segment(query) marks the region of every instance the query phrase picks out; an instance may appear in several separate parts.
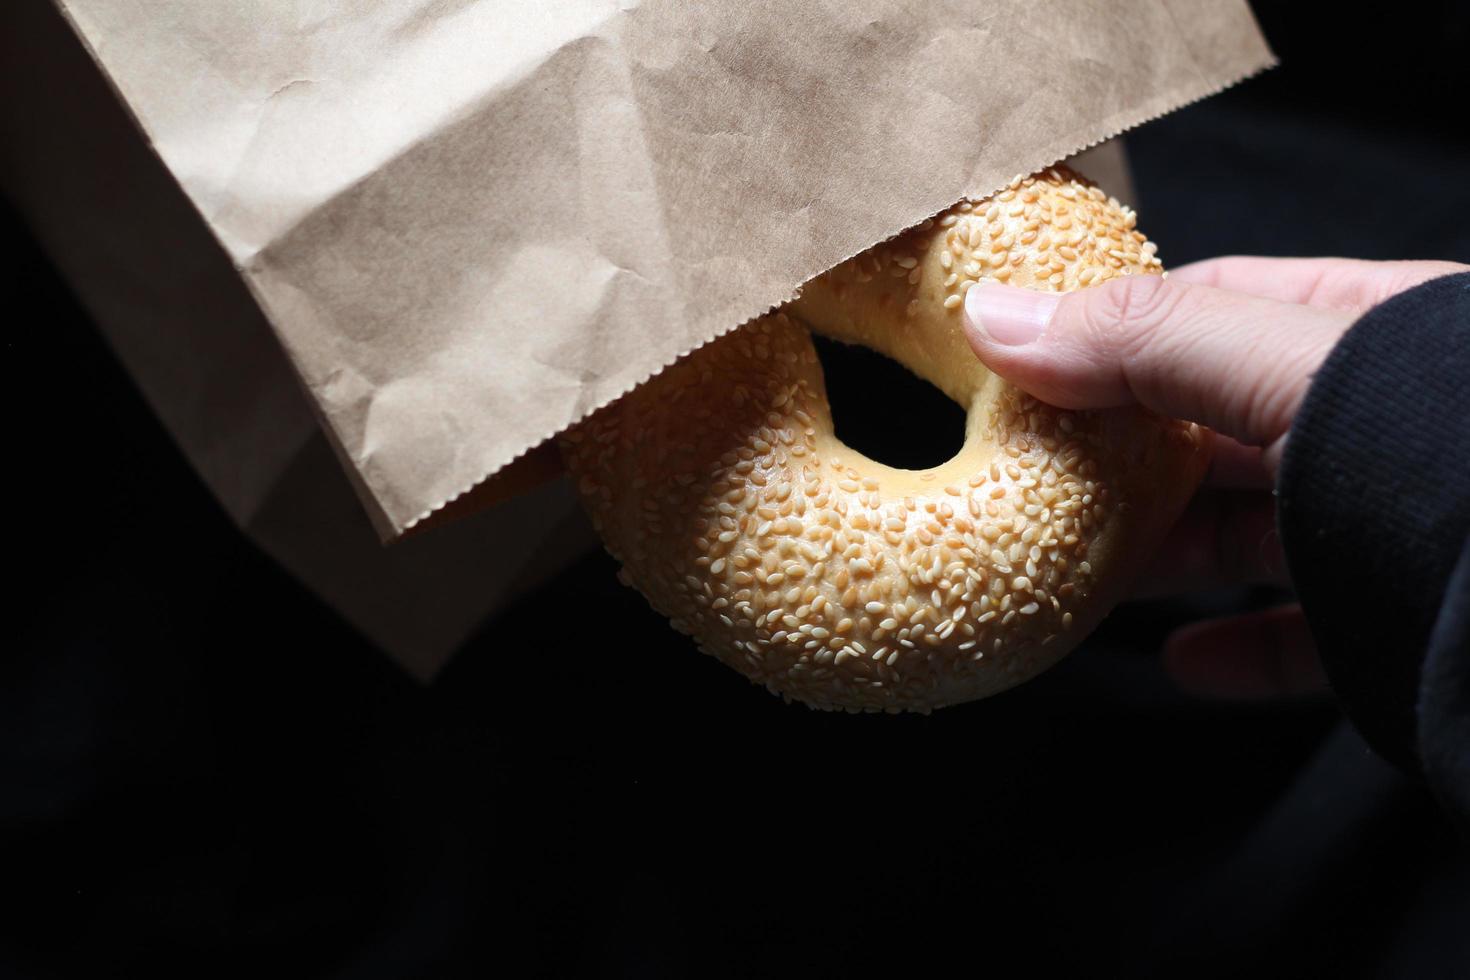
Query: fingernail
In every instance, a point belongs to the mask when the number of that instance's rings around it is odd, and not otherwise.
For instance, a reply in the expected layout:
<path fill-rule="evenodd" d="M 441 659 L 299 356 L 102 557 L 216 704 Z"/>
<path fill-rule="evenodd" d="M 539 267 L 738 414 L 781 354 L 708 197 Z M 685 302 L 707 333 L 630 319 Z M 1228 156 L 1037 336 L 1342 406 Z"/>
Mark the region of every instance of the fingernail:
<path fill-rule="evenodd" d="M 1017 346 L 1031 343 L 1040 336 L 1059 302 L 1060 296 L 1024 288 L 982 282 L 969 289 L 965 303 L 965 311 L 972 328 L 980 330 L 996 343 L 1008 346 Z"/>
<path fill-rule="evenodd" d="M 1291 583 L 1284 565 L 1284 554 L 1278 530 L 1273 527 L 1263 535 L 1258 545 L 1258 557 L 1261 567 L 1271 582 L 1286 585 Z"/>

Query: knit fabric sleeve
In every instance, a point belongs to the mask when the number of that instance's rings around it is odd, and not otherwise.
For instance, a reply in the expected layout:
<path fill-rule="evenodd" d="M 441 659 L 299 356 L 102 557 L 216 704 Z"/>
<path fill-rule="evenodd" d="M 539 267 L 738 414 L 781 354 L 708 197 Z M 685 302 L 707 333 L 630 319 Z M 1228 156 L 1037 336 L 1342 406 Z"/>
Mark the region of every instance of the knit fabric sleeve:
<path fill-rule="evenodd" d="M 1387 301 L 1363 315 L 1334 348 L 1313 381 L 1289 434 L 1278 483 L 1278 518 L 1288 565 L 1334 691 L 1351 719 L 1375 750 L 1401 767 L 1425 775 L 1442 800 L 1462 814 L 1470 813 L 1470 272 L 1434 279 Z"/>

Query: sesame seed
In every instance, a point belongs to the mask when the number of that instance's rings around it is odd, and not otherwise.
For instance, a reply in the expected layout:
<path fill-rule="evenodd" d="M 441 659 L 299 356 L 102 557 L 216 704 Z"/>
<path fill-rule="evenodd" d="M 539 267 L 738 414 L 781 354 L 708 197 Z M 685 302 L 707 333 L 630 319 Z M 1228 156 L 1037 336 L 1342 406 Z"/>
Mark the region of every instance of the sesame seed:
<path fill-rule="evenodd" d="M 1055 639 L 1014 622 L 1051 606 L 1066 631 L 1093 578 L 1110 574 L 1087 555 L 1118 507 L 1096 476 L 1107 443 L 1077 415 L 1052 409 L 1013 389 L 1003 388 L 969 429 L 999 449 L 985 470 L 964 477 L 943 466 L 917 474 L 918 493 L 885 500 L 876 480 L 834 460 L 829 482 L 823 468 L 836 444 L 805 323 L 781 312 L 751 322 L 681 360 L 632 394 L 595 414 L 558 439 L 577 487 L 625 582 L 633 582 L 694 643 L 782 696 L 823 707 L 871 710 L 927 709 L 954 695 L 948 679 L 985 686 L 984 676 L 1021 678 L 1033 671 L 1028 653 Z M 1156 249 L 1133 229 L 1134 218 L 1060 166 L 1042 175 L 1018 178 L 1010 193 L 946 212 L 807 285 L 846 312 L 863 303 L 905 329 L 927 330 L 937 311 L 954 311 L 981 275 L 1040 288 L 1074 288 L 1123 274 L 1158 273 Z M 943 287 L 840 290 L 842 283 L 910 281 L 937 260 Z"/>

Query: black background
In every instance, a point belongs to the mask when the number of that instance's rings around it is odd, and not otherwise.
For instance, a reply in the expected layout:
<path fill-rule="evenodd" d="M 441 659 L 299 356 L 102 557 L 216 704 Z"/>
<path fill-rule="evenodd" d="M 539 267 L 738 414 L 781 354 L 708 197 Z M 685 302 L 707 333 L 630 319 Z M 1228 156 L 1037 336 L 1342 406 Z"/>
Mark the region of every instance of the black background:
<path fill-rule="evenodd" d="M 1426 796 L 1355 744 L 1326 699 L 1270 704 L 1202 703 L 1172 690 L 1155 657 L 1167 629 L 1203 611 L 1275 599 L 1248 593 L 1122 607 L 1082 652 L 1036 682 L 992 700 L 923 717 L 846 717 L 787 706 L 689 649 L 593 554 L 481 630 L 431 688 L 416 686 L 241 538 L 194 476 L 13 209 L 0 211 L 7 332 L 7 449 L 43 480 L 7 481 L 10 623 L 0 675 L 0 969 L 21 976 L 329 976 L 858 974 L 935 968 L 1147 973 L 1451 976 L 1470 961 L 1466 856 Z M 1170 265 L 1225 252 L 1470 260 L 1470 12 L 1446 1 L 1350 18 L 1337 3 L 1258 4 L 1257 13 L 1284 67 L 1129 134 L 1143 226 Z M 846 430 L 866 427 L 860 402 L 833 391 Z M 881 369 L 860 359 L 847 376 Z"/>

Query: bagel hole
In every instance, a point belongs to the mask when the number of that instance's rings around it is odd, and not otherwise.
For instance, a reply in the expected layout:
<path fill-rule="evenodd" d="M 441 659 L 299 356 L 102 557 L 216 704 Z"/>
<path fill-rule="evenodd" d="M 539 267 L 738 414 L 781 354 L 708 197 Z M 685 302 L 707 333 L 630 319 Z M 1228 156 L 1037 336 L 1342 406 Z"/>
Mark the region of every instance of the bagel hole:
<path fill-rule="evenodd" d="M 876 461 L 897 469 L 924 470 L 939 466 L 955 456 L 964 443 L 966 415 L 962 408 L 931 384 L 915 375 L 901 364 L 870 349 L 813 335 L 813 342 L 824 373 L 836 435 L 844 444 Z"/>

